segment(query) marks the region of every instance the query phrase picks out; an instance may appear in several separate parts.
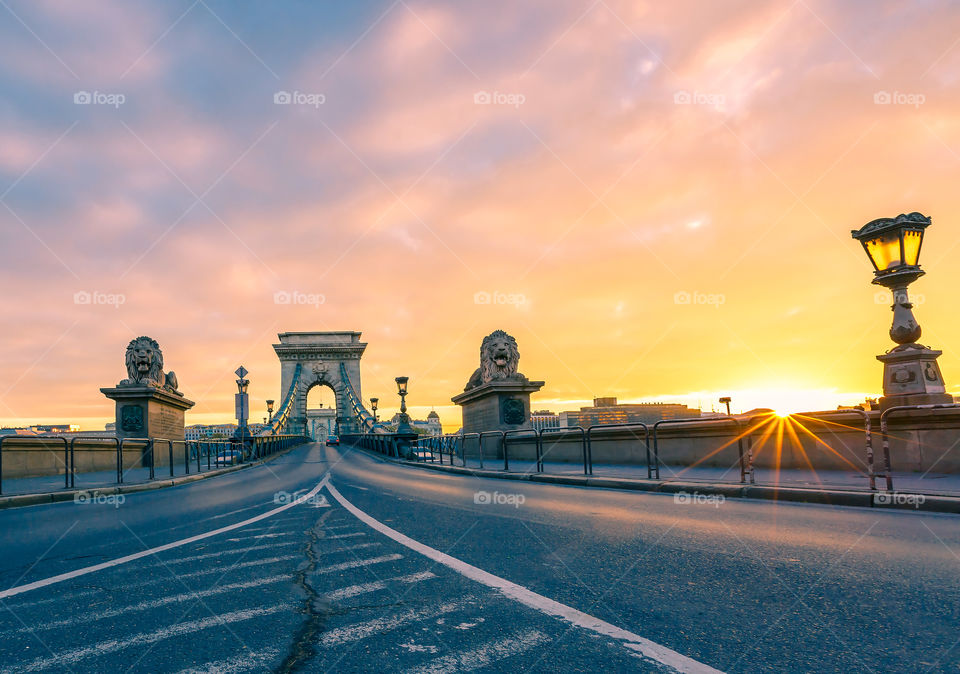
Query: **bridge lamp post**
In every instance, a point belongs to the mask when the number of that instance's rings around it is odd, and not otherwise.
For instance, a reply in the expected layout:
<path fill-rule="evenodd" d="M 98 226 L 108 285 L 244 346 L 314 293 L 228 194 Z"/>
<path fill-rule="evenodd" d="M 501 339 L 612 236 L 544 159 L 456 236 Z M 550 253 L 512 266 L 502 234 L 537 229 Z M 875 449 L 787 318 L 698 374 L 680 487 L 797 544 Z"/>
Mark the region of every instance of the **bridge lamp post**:
<path fill-rule="evenodd" d="M 376 424 L 378 420 L 377 416 L 377 412 L 378 408 L 379 398 L 373 396 L 370 400 L 371 408 L 373 413 L 374 423 Z"/>
<path fill-rule="evenodd" d="M 874 268 L 873 283 L 889 289 L 892 302 L 893 321 L 888 335 L 898 345 L 877 358 L 884 364 L 883 396 L 880 401 L 881 410 L 896 405 L 951 403 L 953 398 L 946 394 L 945 385 L 936 360 L 942 353 L 917 343 L 922 331 L 914 316 L 907 289 L 910 284 L 925 274 L 918 263 L 925 230 L 932 223 L 931 218 L 916 212 L 891 218 L 882 218 L 871 221 L 858 230 L 851 231 L 851 235 L 861 243 Z"/>
<path fill-rule="evenodd" d="M 238 388 L 238 392 L 235 397 L 236 417 L 238 421 L 238 427 L 241 443 L 241 461 L 243 456 L 245 448 L 246 422 L 249 416 L 249 402 L 247 390 L 250 382 L 246 377 L 248 371 L 241 365 L 234 373 L 239 377 L 236 381 Z"/>
<path fill-rule="evenodd" d="M 268 423 L 272 422 L 272 418 L 274 409 L 274 404 L 275 400 L 265 400 L 267 406 L 268 416 Z"/>
<path fill-rule="evenodd" d="M 401 401 L 399 420 L 396 433 L 400 434 L 410 434 L 414 430 L 410 427 L 405 400 L 407 392 L 409 377 L 402 376 L 395 379 L 398 387 L 398 391 Z"/>

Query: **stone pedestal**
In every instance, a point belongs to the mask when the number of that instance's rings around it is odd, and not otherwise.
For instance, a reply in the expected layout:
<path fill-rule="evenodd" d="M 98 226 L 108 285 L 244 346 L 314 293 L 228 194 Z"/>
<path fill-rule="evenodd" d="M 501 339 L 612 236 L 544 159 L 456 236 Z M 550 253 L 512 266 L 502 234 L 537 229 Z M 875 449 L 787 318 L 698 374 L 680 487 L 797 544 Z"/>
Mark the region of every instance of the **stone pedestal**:
<path fill-rule="evenodd" d="M 531 381 L 524 379 L 514 380 L 494 380 L 470 389 L 452 398 L 452 402 L 462 407 L 463 429 L 465 433 L 499 430 L 505 431 L 519 429 L 531 428 L 530 419 L 531 411 L 529 394 L 538 392 L 544 385 L 544 381 Z"/>
<path fill-rule="evenodd" d="M 936 360 L 943 352 L 912 344 L 898 347 L 885 354 L 876 357 L 884 364 L 883 395 L 879 402 L 881 410 L 900 405 L 949 404 L 953 402 L 953 397 L 946 393 L 945 383 Z"/>
<path fill-rule="evenodd" d="M 159 438 L 184 441 L 184 419 L 185 411 L 193 407 L 194 402 L 163 389 L 151 386 L 125 386 L 100 389 L 103 394 L 116 402 L 116 434 L 119 439 L 128 438 Z"/>

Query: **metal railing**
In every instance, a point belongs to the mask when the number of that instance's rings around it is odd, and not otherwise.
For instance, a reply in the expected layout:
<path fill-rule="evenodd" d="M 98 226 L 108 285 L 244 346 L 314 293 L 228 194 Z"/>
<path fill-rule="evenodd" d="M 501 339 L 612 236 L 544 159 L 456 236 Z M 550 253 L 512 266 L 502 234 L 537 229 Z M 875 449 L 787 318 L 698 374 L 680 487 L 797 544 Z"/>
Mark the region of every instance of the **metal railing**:
<path fill-rule="evenodd" d="M 545 455 L 543 451 L 543 435 L 549 433 L 566 433 L 572 431 L 579 433 L 581 440 L 581 445 L 585 474 L 587 466 L 587 453 L 586 432 L 584 428 L 580 426 L 559 426 L 543 428 L 538 432 L 536 452 L 536 468 L 539 473 L 544 472 L 543 463 L 543 459 Z M 550 449 L 556 447 L 560 439 L 551 445 Z"/>
<path fill-rule="evenodd" d="M 38 444 L 42 449 L 51 444 L 62 445 L 62 459 L 56 467 L 45 469 L 41 466 L 30 470 L 25 460 L 23 473 L 41 473 L 8 479 L 26 479 L 56 475 L 63 469 L 65 489 L 77 488 L 77 475 L 109 472 L 113 474 L 112 484 L 124 484 L 129 473 L 135 469 L 147 469 L 147 482 L 157 479 L 158 457 L 161 451 L 165 455 L 169 477 L 177 475 L 176 466 L 182 463 L 183 474 L 190 474 L 193 463 L 197 472 L 207 470 L 255 461 L 311 440 L 305 436 L 285 435 L 248 437 L 242 445 L 238 438 L 219 440 L 174 440 L 163 438 L 123 438 L 95 436 L 75 436 L 71 438 L 49 436 L 0 436 L 0 494 L 3 494 L 4 454 L 11 452 L 36 452 Z M 91 452 L 90 461 L 78 470 L 77 456 L 83 457 L 84 452 Z M 131 451 L 136 451 L 135 465 L 125 466 L 124 457 Z M 112 454 L 111 460 L 99 460 L 97 456 L 107 452 Z M 182 455 L 174 450 L 182 446 Z M 11 449 L 14 443 L 21 446 Z"/>
<path fill-rule="evenodd" d="M 442 466 L 444 462 L 443 456 L 446 454 L 450 457 L 450 466 L 454 465 L 453 459 L 457 452 L 458 440 L 461 439 L 459 435 L 443 435 L 439 436 L 426 436 L 416 439 L 415 452 L 416 461 L 426 460 L 423 455 L 428 451 L 430 454 L 430 462 L 437 462 L 439 458 L 439 462 Z"/>
<path fill-rule="evenodd" d="M 553 433 L 574 434 L 580 437 L 584 471 L 587 476 L 593 475 L 593 442 L 605 440 L 597 435 L 609 431 L 643 430 L 642 439 L 634 434 L 635 439 L 643 444 L 649 479 L 661 479 L 660 427 L 675 424 L 699 423 L 712 425 L 725 424 L 732 425 L 736 434 L 740 483 L 756 483 L 753 435 L 774 417 L 769 412 L 745 418 L 733 416 L 658 420 L 650 426 L 642 422 L 592 425 L 586 428 L 575 426 L 545 428 L 538 431 L 531 429 L 517 429 L 506 431 L 490 431 L 452 434 L 418 439 L 416 443 L 417 460 L 443 461 L 443 454 L 448 454 L 452 466 L 454 456 L 459 454 L 463 465 L 467 465 L 467 445 L 474 440 L 478 442 L 477 456 L 481 470 L 485 468 L 484 440 L 492 436 L 500 436 L 498 446 L 503 458 L 503 470 L 510 471 L 510 443 L 520 444 L 525 440 L 535 442 L 535 463 L 537 472 L 544 472 L 544 461 L 551 448 L 566 439 L 562 436 L 545 453 L 543 435 Z M 883 466 L 877 470 L 873 445 L 873 422 L 870 412 L 858 408 L 805 413 L 819 418 L 850 413 L 858 414 L 863 418 L 865 455 L 871 490 L 876 490 L 876 478 L 885 478 L 887 490 L 892 490 L 893 484 L 887 421 L 890 416 L 903 411 L 960 408 L 958 403 L 891 407 L 880 414 L 880 424 L 883 441 Z M 429 460 L 420 455 L 430 451 Z M 361 437 L 389 437 L 370 434 Z"/>
<path fill-rule="evenodd" d="M 537 431 L 532 429 L 514 429 L 503 432 L 503 436 L 501 442 L 504 465 L 504 471 L 509 471 L 509 437 L 513 434 L 517 435 L 519 440 L 525 439 L 519 437 L 523 434 L 527 434 L 528 438 L 532 440 L 535 444 L 539 445 L 540 437 Z"/>
<path fill-rule="evenodd" d="M 616 429 L 627 430 L 634 428 L 642 427 L 644 431 L 644 437 L 643 442 L 646 455 L 646 460 L 648 472 L 648 479 L 652 479 L 651 466 L 651 457 L 649 441 L 649 427 L 644 422 L 631 422 L 624 423 L 597 425 L 592 425 L 587 429 L 586 440 L 586 444 L 585 475 L 593 475 L 592 442 L 592 434 L 595 429 L 599 430 Z"/>
<path fill-rule="evenodd" d="M 342 444 L 360 447 L 360 448 L 370 450 L 391 458 L 401 458 L 401 447 L 397 437 L 391 434 L 375 433 L 364 433 L 362 434 L 342 434 L 339 439 Z"/>
<path fill-rule="evenodd" d="M 755 470 L 753 465 L 752 434 L 760 424 L 751 427 L 757 419 L 772 419 L 772 413 L 767 413 L 760 415 L 756 415 L 745 420 L 734 416 L 718 417 L 697 417 L 678 419 L 661 419 L 653 424 L 653 449 L 652 464 L 648 458 L 648 478 L 661 480 L 660 472 L 659 441 L 658 431 L 660 426 L 668 424 L 687 424 L 696 422 L 708 424 L 727 423 L 733 423 L 735 427 L 738 453 L 738 461 L 740 472 L 740 482 L 745 483 L 748 474 L 751 483 L 755 483 Z M 747 438 L 747 451 L 745 455 L 742 441 L 743 437 Z M 748 429 L 746 434 L 742 433 L 742 428 L 745 421 Z"/>
<path fill-rule="evenodd" d="M 891 415 L 900 412 L 915 410 L 924 410 L 954 408 L 960 407 L 956 404 L 929 404 L 931 405 L 893 406 L 883 411 L 880 416 L 880 429 L 884 459 L 884 473 L 876 477 L 884 477 L 887 491 L 893 491 L 893 480 L 887 421 Z M 869 453 L 870 463 L 871 489 L 876 490 L 873 467 L 872 446 Z"/>
<path fill-rule="evenodd" d="M 3 494 L 3 445 L 13 442 L 20 443 L 26 441 L 28 445 L 32 440 L 41 440 L 53 444 L 63 443 L 63 450 L 62 463 L 64 471 L 65 488 L 69 488 L 70 484 L 70 457 L 69 444 L 66 438 L 54 436 L 27 436 L 5 435 L 0 437 L 0 494 Z M 8 450 L 6 451 L 28 451 L 26 450 Z"/>

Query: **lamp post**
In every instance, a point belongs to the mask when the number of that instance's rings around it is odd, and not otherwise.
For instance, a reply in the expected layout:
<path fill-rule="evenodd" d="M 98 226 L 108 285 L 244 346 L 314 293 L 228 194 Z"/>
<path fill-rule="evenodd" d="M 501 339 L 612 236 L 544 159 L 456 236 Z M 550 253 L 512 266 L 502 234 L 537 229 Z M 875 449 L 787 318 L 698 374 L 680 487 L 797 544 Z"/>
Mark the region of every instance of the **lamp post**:
<path fill-rule="evenodd" d="M 726 411 L 728 416 L 731 416 L 731 411 L 730 404 L 732 400 L 730 396 L 720 397 L 718 402 L 726 405 Z"/>
<path fill-rule="evenodd" d="M 376 424 L 378 420 L 377 416 L 377 412 L 378 408 L 379 398 L 373 396 L 370 400 L 372 412 L 373 412 L 374 424 Z"/>
<path fill-rule="evenodd" d="M 398 394 L 401 398 L 401 402 L 399 418 L 397 429 L 397 434 L 408 434 L 414 432 L 409 423 L 409 417 L 407 414 L 405 399 L 407 392 L 409 378 L 405 376 L 395 378 L 398 388 Z"/>
<path fill-rule="evenodd" d="M 238 427 L 241 444 L 241 461 L 244 454 L 245 446 L 246 425 L 249 414 L 249 401 L 247 391 L 250 381 L 244 377 L 249 373 L 242 365 L 234 373 L 239 377 L 236 381 L 238 388 L 238 392 L 235 397 L 236 417 L 238 421 Z"/>
<path fill-rule="evenodd" d="M 270 399 L 265 401 L 267 406 L 268 416 L 268 423 L 272 422 L 272 418 L 274 409 L 274 400 Z"/>
<path fill-rule="evenodd" d="M 874 268 L 874 284 L 886 287 L 891 291 L 893 319 L 889 334 L 897 346 L 876 358 L 884 364 L 883 396 L 880 400 L 881 410 L 897 405 L 953 403 L 952 397 L 946 394 L 946 389 L 936 358 L 943 353 L 917 343 L 922 331 L 914 316 L 907 289 L 910 284 L 925 274 L 918 263 L 925 230 L 932 223 L 931 218 L 915 212 L 891 218 L 882 218 L 871 221 L 858 230 L 851 231 L 852 237 L 860 241 Z"/>

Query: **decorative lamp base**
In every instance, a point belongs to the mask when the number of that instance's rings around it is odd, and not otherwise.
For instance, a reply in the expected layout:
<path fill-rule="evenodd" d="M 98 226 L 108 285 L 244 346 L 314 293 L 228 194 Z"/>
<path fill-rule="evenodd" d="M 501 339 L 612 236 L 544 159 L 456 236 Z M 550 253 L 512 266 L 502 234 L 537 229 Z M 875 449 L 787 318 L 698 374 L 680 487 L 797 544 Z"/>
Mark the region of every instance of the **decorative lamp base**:
<path fill-rule="evenodd" d="M 948 404 L 954 402 L 953 397 L 946 393 L 946 387 L 936 359 L 943 353 L 918 344 L 907 344 L 895 348 L 887 353 L 876 357 L 884 364 L 883 395 L 879 401 L 881 410 L 900 405 Z"/>

